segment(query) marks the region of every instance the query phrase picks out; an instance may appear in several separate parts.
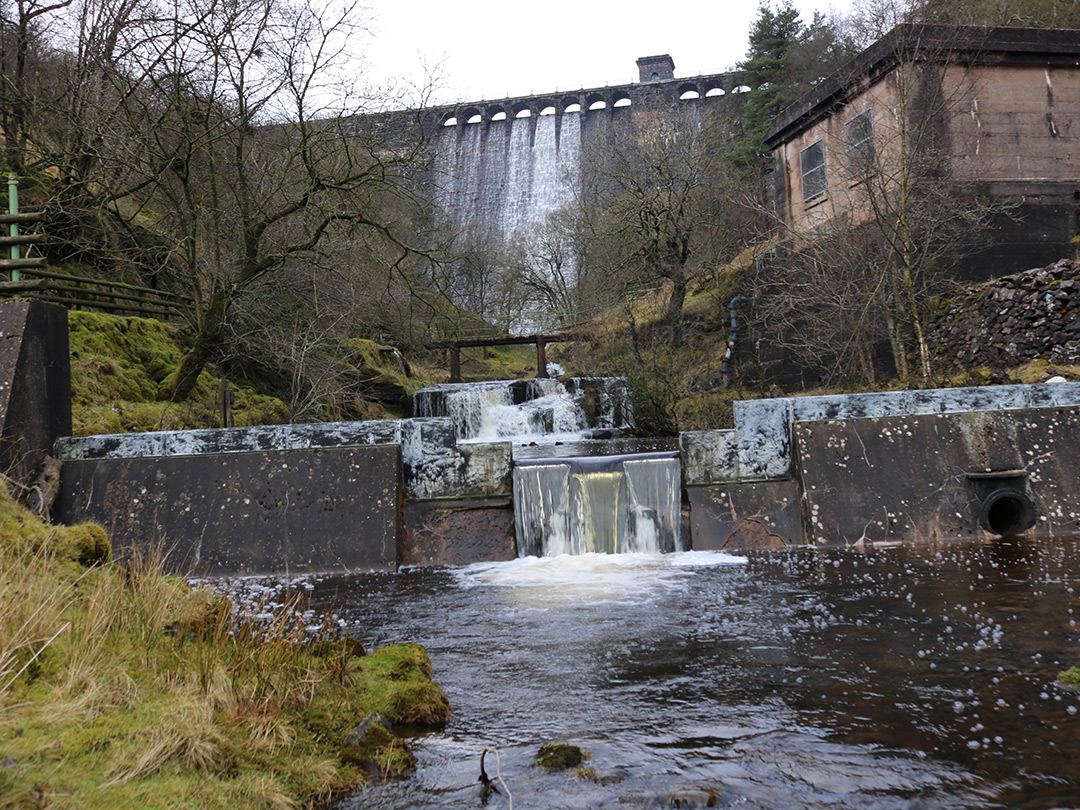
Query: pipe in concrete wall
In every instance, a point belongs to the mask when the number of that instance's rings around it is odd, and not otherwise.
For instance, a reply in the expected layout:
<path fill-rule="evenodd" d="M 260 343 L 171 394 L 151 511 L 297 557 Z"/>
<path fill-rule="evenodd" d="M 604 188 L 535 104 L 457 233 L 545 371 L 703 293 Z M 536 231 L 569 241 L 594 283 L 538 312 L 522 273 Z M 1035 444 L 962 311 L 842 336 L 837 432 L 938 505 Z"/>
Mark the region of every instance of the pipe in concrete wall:
<path fill-rule="evenodd" d="M 982 528 L 990 533 L 1002 536 L 1017 535 L 1031 528 L 1036 522 L 1034 505 L 1028 496 L 1019 490 L 1007 487 L 992 490 L 981 502 L 979 517 L 979 523 Z"/>

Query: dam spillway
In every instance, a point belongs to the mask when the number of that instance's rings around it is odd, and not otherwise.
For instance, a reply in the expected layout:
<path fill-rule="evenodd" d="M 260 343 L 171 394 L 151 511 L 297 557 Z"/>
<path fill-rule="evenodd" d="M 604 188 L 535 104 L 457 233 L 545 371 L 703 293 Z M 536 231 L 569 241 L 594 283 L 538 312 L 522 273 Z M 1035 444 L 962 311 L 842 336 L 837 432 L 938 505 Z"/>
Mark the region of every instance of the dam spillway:
<path fill-rule="evenodd" d="M 681 500 L 681 471 L 677 453 L 644 453 L 629 455 L 595 456 L 580 458 L 540 458 L 519 462 L 514 469 L 515 524 L 518 556 L 552 556 L 591 553 L 668 553 L 684 550 L 680 540 Z"/>
<path fill-rule="evenodd" d="M 457 227 L 480 224 L 506 238 L 545 218 L 550 213 L 572 202 L 580 186 L 584 113 L 572 112 L 462 125 L 460 132 L 450 131 L 437 140 L 437 165 L 439 176 L 439 203 Z"/>
<path fill-rule="evenodd" d="M 562 457 L 556 451 L 562 445 L 588 442 L 589 427 L 599 428 L 604 435 L 632 426 L 626 382 L 615 378 L 572 378 L 567 384 L 551 379 L 450 384 L 429 387 L 414 393 L 414 412 L 423 417 L 451 418 L 460 441 L 506 441 L 529 448 L 529 453 L 516 456 L 513 471 L 513 505 L 517 556 L 550 556 L 591 553 L 656 553 L 683 550 L 680 541 L 681 505 L 681 470 L 678 452 L 620 453 L 621 446 L 604 440 L 589 443 L 590 456 Z"/>
<path fill-rule="evenodd" d="M 656 121 L 675 132 L 699 128 L 713 111 L 721 109 L 727 99 L 738 99 L 740 89 L 736 75 L 727 73 L 675 78 L 673 62 L 658 73 L 639 59 L 639 81 L 628 84 L 548 92 L 532 96 L 468 102 L 423 110 L 424 128 L 433 139 L 436 198 L 450 226 L 459 232 L 476 228 L 505 240 L 544 220 L 548 214 L 572 203 L 588 183 L 595 180 L 596 166 L 615 145 L 632 141 L 634 129 L 642 121 Z M 392 125 L 404 129 L 411 125 L 399 113 L 383 115 L 402 119 Z"/>

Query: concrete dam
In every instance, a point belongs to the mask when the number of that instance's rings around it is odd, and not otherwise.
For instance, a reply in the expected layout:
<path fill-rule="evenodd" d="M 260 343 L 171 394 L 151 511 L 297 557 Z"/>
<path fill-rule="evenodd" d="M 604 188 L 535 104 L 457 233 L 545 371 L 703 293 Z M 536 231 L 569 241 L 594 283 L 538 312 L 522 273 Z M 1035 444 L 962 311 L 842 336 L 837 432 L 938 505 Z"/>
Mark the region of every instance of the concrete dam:
<path fill-rule="evenodd" d="M 675 79 L 672 58 L 664 55 L 638 59 L 639 83 L 468 103 L 424 111 L 424 127 L 434 138 L 436 184 L 438 201 L 457 229 L 481 227 L 505 239 L 542 220 L 550 213 L 574 201 L 592 159 L 619 135 L 625 136 L 639 121 L 660 119 L 679 127 L 699 126 L 704 116 L 717 109 L 739 89 L 732 73 Z"/>

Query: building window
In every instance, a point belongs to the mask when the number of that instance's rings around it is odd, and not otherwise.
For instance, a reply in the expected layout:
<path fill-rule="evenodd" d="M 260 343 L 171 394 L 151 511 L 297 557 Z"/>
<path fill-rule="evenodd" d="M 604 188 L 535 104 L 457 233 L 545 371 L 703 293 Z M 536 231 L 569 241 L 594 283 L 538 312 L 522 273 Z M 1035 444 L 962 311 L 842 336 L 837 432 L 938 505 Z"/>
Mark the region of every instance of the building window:
<path fill-rule="evenodd" d="M 855 177 L 862 175 L 876 164 L 876 153 L 874 141 L 873 110 L 868 108 L 845 123 L 844 129 L 847 169 L 850 176 Z"/>
<path fill-rule="evenodd" d="M 800 154 L 800 164 L 802 180 L 802 195 L 803 201 L 808 201 L 824 194 L 827 188 L 825 168 L 825 154 L 823 140 L 819 139 L 802 150 Z"/>

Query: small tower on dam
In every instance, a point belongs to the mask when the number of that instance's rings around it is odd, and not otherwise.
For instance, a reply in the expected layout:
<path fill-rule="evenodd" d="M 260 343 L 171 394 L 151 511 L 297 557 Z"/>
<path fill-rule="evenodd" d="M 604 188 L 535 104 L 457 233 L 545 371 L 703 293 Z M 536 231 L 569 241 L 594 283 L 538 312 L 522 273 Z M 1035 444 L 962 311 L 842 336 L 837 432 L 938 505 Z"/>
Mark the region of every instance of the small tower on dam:
<path fill-rule="evenodd" d="M 639 81 L 644 82 L 670 80 L 674 79 L 674 63 L 672 57 L 666 53 L 662 55 L 641 57 L 636 62 L 639 72 Z"/>

